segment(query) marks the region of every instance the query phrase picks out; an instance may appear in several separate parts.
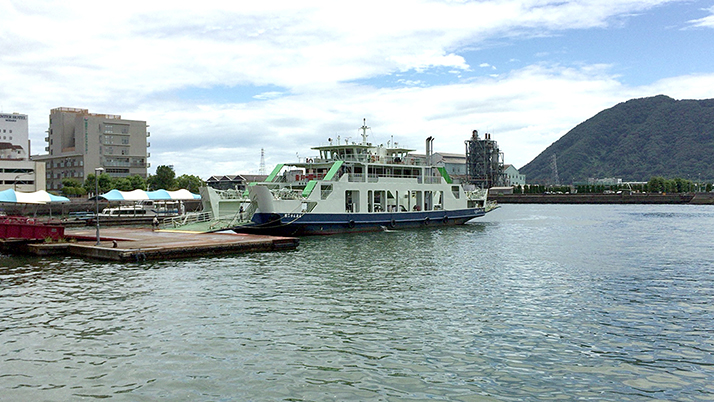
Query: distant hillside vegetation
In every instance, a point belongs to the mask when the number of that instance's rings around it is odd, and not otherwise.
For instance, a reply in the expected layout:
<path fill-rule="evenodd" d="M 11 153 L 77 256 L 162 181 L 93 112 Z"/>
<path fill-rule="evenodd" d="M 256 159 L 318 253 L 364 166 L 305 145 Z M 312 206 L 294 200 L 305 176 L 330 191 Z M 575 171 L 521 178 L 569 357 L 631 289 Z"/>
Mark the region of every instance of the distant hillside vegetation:
<path fill-rule="evenodd" d="M 528 183 L 541 184 L 553 184 L 552 155 L 556 155 L 558 174 L 561 184 L 569 184 L 593 178 L 617 177 L 627 181 L 647 181 L 654 176 L 669 178 L 678 177 L 694 181 L 714 179 L 714 99 L 700 100 L 675 100 L 663 94 L 653 97 L 630 100 L 603 111 L 575 127 L 521 169 Z"/>

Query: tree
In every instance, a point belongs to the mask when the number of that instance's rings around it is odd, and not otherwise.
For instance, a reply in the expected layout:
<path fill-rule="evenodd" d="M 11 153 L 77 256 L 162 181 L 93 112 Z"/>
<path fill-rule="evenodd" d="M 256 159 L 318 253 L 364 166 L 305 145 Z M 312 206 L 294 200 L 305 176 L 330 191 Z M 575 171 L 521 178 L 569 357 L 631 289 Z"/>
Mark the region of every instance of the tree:
<path fill-rule="evenodd" d="M 75 196 L 81 196 L 86 195 L 87 191 L 83 188 L 82 184 L 79 180 L 72 178 L 66 178 L 62 180 L 62 186 L 61 193 L 66 196 L 70 197 Z"/>
<path fill-rule="evenodd" d="M 134 189 L 131 182 L 128 178 L 114 178 L 113 180 L 112 187 L 121 191 L 130 191 Z"/>
<path fill-rule="evenodd" d="M 200 187 L 204 186 L 204 182 L 200 177 L 192 175 L 187 175 L 185 174 L 180 176 L 176 179 L 176 183 L 179 189 L 186 189 L 194 193 L 198 193 Z"/>
<path fill-rule="evenodd" d="M 649 193 L 650 192 L 661 192 L 665 191 L 665 182 L 664 178 L 660 177 L 652 177 L 649 181 L 647 185 Z"/>
<path fill-rule="evenodd" d="M 111 176 L 105 173 L 100 174 L 98 179 L 99 191 L 100 194 L 105 193 L 113 189 L 113 181 Z M 86 179 L 83 186 L 87 193 L 94 194 L 95 192 L 95 174 L 89 174 Z"/>
<path fill-rule="evenodd" d="M 145 190 L 146 190 L 146 179 L 143 177 L 139 175 L 132 175 L 134 176 L 129 176 L 128 179 L 131 183 L 132 190 L 138 189 Z"/>
<path fill-rule="evenodd" d="M 82 187 L 82 183 L 78 180 L 73 178 L 64 178 L 66 179 L 62 179 L 62 186 L 65 187 Z"/>
<path fill-rule="evenodd" d="M 157 167 L 156 174 L 150 176 L 147 180 L 147 184 L 150 190 L 157 190 L 162 189 L 169 190 L 173 190 L 177 189 L 176 184 L 175 174 L 174 169 L 168 166 L 162 165 Z"/>

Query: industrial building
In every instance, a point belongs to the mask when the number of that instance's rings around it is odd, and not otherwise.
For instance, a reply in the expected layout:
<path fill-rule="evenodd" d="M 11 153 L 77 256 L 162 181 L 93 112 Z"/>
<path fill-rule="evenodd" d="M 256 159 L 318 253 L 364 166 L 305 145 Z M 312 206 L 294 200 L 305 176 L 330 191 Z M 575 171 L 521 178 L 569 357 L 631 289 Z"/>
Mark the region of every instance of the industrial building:
<path fill-rule="evenodd" d="M 522 174 L 512 165 L 503 163 L 504 155 L 500 150 L 496 141 L 491 138 L 491 134 L 486 133 L 483 139 L 479 137 L 478 132 L 474 130 L 470 139 L 466 141 L 466 154 L 461 154 L 434 152 L 429 155 L 410 153 L 409 157 L 419 164 L 431 163 L 437 166 L 443 166 L 449 175 L 454 179 L 465 183 L 469 183 L 482 188 L 507 187 L 526 184 L 526 177 Z"/>
<path fill-rule="evenodd" d="M 63 107 L 52 109 L 50 113 L 45 150 L 49 154 L 33 156 L 33 160 L 45 162 L 46 166 L 46 176 L 47 190 L 59 190 L 62 186 L 62 179 L 72 178 L 82 182 L 99 167 L 112 177 L 126 177 L 136 175 L 147 177 L 148 159 L 150 155 L 146 150 L 150 145 L 147 139 L 150 134 L 147 130 L 148 126 L 145 121 L 122 119 L 120 115 L 90 113 L 87 109 L 68 108 Z"/>
<path fill-rule="evenodd" d="M 500 187 L 506 185 L 504 173 L 503 153 L 499 150 L 497 142 L 491 139 L 491 135 L 487 132 L 482 140 L 479 136 L 477 130 L 473 130 L 471 139 L 465 141 L 466 151 L 466 172 L 468 182 L 478 187 L 483 188 Z"/>
<path fill-rule="evenodd" d="M 13 189 L 20 191 L 32 192 L 45 189 L 45 170 L 44 163 L 39 163 L 29 160 L 30 146 L 28 131 L 28 115 L 16 113 L 0 113 L 0 190 Z"/>

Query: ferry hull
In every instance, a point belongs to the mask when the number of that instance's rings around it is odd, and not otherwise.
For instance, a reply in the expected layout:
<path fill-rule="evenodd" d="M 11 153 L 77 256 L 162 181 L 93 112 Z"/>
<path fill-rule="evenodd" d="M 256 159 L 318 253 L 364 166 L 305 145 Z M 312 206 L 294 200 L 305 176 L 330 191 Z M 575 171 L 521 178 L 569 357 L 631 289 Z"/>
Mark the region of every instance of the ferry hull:
<path fill-rule="evenodd" d="M 328 235 L 346 233 L 358 233 L 382 231 L 388 229 L 392 230 L 437 227 L 460 225 L 470 220 L 485 215 L 485 210 L 480 207 L 460 210 L 417 212 L 383 213 L 347 213 L 341 214 L 311 213 L 297 214 L 257 213 L 253 216 L 253 223 L 232 228 L 237 233 L 262 234 L 284 236 Z"/>

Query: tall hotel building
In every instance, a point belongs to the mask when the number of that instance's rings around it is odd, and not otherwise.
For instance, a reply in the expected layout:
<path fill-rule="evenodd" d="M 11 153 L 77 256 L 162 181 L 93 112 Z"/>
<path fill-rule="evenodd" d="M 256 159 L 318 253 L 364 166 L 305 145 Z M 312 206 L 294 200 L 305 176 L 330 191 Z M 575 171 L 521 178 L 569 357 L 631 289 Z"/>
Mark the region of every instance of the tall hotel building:
<path fill-rule="evenodd" d="M 94 173 L 96 168 L 103 168 L 104 172 L 114 177 L 126 177 L 136 175 L 147 177 L 148 158 L 150 154 L 146 151 L 150 145 L 147 141 L 148 134 L 146 121 L 126 120 L 117 115 L 89 113 L 87 109 L 65 108 L 56 108 L 51 110 L 49 120 L 49 129 L 45 138 L 47 155 L 32 156 L 34 161 L 45 161 L 47 190 L 57 190 L 61 188 L 63 179 L 72 178 L 84 183 L 87 176 Z"/>
<path fill-rule="evenodd" d="M 29 159 L 30 151 L 30 145 L 28 131 L 28 115 L 16 113 L 0 113 L 0 190 L 12 189 L 31 192 L 45 189 L 45 167 L 43 163 L 34 162 Z"/>

